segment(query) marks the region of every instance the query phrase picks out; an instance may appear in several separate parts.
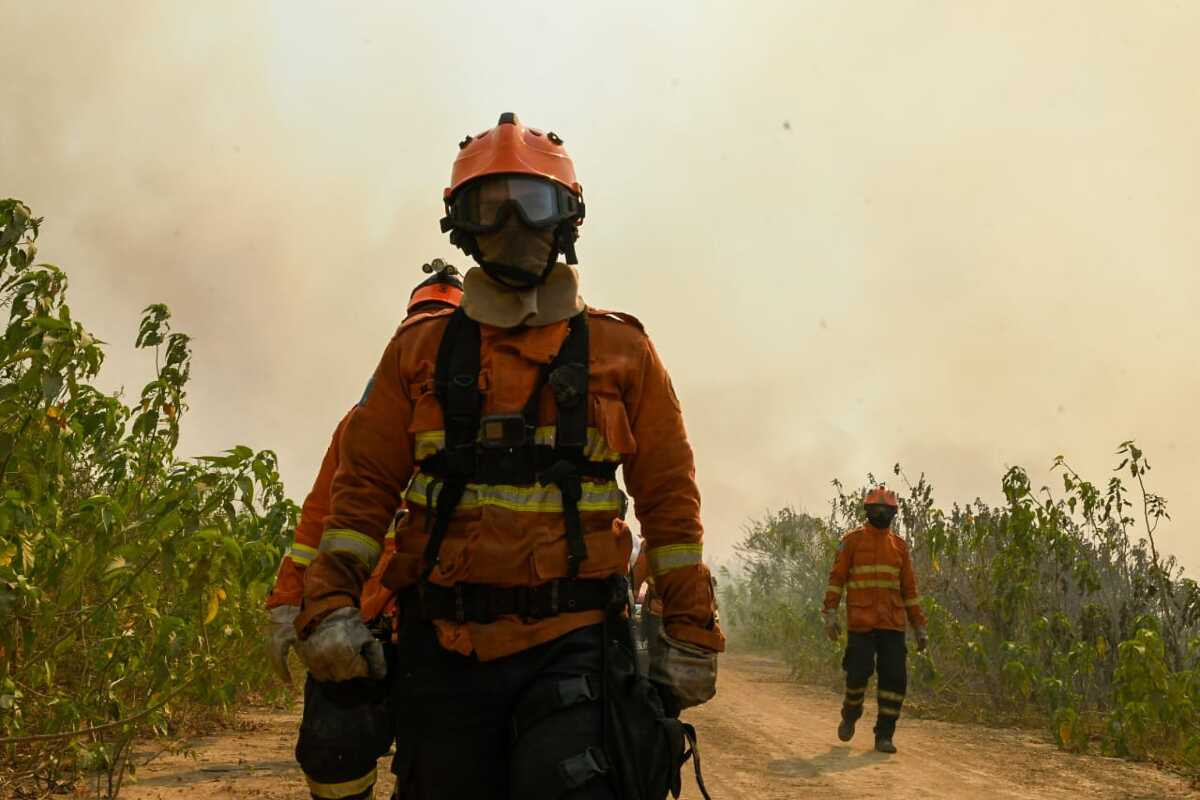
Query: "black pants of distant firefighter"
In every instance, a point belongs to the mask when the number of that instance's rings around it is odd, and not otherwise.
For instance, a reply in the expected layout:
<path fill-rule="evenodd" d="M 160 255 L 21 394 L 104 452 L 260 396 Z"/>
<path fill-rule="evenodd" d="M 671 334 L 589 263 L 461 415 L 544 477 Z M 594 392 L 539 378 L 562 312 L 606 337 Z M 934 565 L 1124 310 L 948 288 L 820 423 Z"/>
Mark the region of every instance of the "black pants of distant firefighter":
<path fill-rule="evenodd" d="M 903 702 L 907 685 L 905 632 L 878 629 L 863 633 L 850 632 L 842 667 L 846 673 L 846 691 L 841 715 L 847 720 L 856 722 L 862 715 L 868 681 L 873 673 L 878 672 L 877 692 L 878 714 L 874 732 L 877 737 L 893 735 Z"/>
<path fill-rule="evenodd" d="M 396 799 L 408 800 L 616 800 L 608 775 L 610 769 L 604 749 L 602 692 L 603 626 L 586 627 L 517 654 L 488 662 L 447 651 L 439 645 L 430 623 L 412 622 L 403 626 L 398 644 L 393 700 L 397 709 L 397 749 L 392 768 L 396 776 Z"/>
<path fill-rule="evenodd" d="M 376 779 L 376 763 L 391 747 L 395 726 L 391 712 L 390 691 L 386 682 L 363 679 L 333 683 L 320 683 L 309 675 L 305 685 L 305 703 L 295 755 L 304 773 L 314 800 L 365 800 L 372 797 Z"/>

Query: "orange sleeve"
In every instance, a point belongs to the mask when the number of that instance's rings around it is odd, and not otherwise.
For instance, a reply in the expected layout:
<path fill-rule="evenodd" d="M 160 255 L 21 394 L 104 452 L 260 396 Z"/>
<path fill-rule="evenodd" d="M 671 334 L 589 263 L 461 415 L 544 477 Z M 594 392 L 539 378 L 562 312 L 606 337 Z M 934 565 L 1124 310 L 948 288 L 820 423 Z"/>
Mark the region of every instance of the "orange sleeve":
<path fill-rule="evenodd" d="M 338 468 L 333 476 L 331 508 L 325 522 L 317 556 L 305 575 L 304 605 L 295 625 L 302 632 L 330 611 L 359 603 L 362 587 L 381 554 L 384 538 L 413 470 L 412 450 L 408 431 L 412 415 L 412 403 L 400 371 L 401 334 L 396 335 L 388 345 L 360 403 L 348 418 L 341 434 Z"/>
<path fill-rule="evenodd" d="M 832 610 L 837 608 L 844 592 L 852 559 L 853 547 L 851 537 L 845 536 L 839 544 L 834 564 L 829 577 L 826 591 L 824 597 L 823 610 Z"/>
<path fill-rule="evenodd" d="M 292 545 L 282 560 L 275 584 L 266 604 L 268 608 L 284 605 L 299 605 L 302 597 L 304 572 L 317 556 L 325 516 L 329 513 L 331 483 L 338 464 L 338 449 L 342 431 L 352 410 L 339 423 L 323 458 L 317 477 L 304 502 Z"/>
<path fill-rule="evenodd" d="M 702 560 L 703 531 L 700 519 L 700 498 L 695 476 L 693 452 L 686 436 L 681 409 L 667 372 L 648 338 L 643 339 L 642 365 L 633 385 L 626 388 L 625 401 L 637 450 L 623 459 L 624 480 L 634 500 L 634 509 L 641 526 L 649 568 L 663 601 L 663 620 L 668 635 L 716 651 L 724 650 L 725 638 L 715 620 L 715 598 L 710 572 Z"/>
<path fill-rule="evenodd" d="M 904 600 L 909 622 L 913 627 L 922 628 L 927 625 L 927 620 L 921 606 L 915 577 L 915 573 L 907 546 L 903 550 L 903 557 L 901 569 L 901 589 Z"/>

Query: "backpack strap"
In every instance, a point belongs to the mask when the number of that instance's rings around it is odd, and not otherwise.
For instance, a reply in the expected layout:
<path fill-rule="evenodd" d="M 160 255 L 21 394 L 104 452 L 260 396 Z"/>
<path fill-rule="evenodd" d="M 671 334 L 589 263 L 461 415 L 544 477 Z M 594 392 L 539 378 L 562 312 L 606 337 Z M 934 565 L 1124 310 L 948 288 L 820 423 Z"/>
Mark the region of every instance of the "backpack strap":
<path fill-rule="evenodd" d="M 566 541 L 568 549 L 568 578 L 573 579 L 578 576 L 581 563 L 588 557 L 578 504 L 582 496 L 582 468 L 585 461 L 584 452 L 587 441 L 587 415 L 589 338 L 586 311 L 570 319 L 568 334 L 551 364 L 548 380 L 554 393 L 557 415 L 553 463 L 537 477 L 542 486 L 553 482 L 559 489 L 562 496 Z"/>
<path fill-rule="evenodd" d="M 536 473 L 538 484 L 558 486 L 562 499 L 568 557 L 568 578 L 575 579 L 587 554 L 578 505 L 582 497 L 582 477 L 610 476 L 613 468 L 607 465 L 593 466 L 586 461 L 589 337 L 586 311 L 569 320 L 568 333 L 553 360 L 539 370 L 535 385 L 521 415 L 526 431 L 525 439 L 531 461 L 537 455 L 533 443 L 542 391 L 548 383 L 553 389 L 557 414 L 555 441 L 547 467 Z M 442 454 L 430 460 L 431 474 L 439 474 L 430 535 L 424 554 L 423 581 L 427 581 L 436 563 L 454 512 L 480 465 L 478 448 L 483 401 L 479 386 L 481 336 L 479 325 L 460 308 L 451 315 L 440 343 L 435 370 L 435 391 L 444 416 L 445 446 Z"/>
<path fill-rule="evenodd" d="M 481 334 L 479 326 L 460 307 L 451 315 L 440 343 L 435 371 L 435 390 L 444 415 L 446 475 L 436 496 L 432 530 L 424 554 L 423 580 L 427 580 L 439 558 L 440 549 L 454 512 L 475 469 L 476 443 L 482 406 L 482 395 L 479 388 Z"/>

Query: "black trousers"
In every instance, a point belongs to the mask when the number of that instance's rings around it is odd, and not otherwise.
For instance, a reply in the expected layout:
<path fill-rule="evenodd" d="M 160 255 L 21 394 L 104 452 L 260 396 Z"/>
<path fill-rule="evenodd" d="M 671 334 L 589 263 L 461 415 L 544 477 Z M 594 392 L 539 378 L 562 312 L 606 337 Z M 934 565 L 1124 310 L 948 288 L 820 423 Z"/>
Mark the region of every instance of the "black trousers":
<path fill-rule="evenodd" d="M 841 714 L 846 720 L 855 721 L 862 716 L 868 681 L 873 673 L 878 672 L 878 714 L 874 731 L 876 736 L 892 737 L 901 711 L 907 685 L 905 632 L 878 629 L 863 633 L 850 632 L 842 667 L 846 673 L 846 691 Z"/>
<path fill-rule="evenodd" d="M 393 696 L 397 722 L 396 756 L 393 761 L 397 800 L 617 800 L 609 780 L 609 766 L 603 748 L 602 664 L 603 630 L 601 625 L 580 629 L 550 642 L 489 663 L 442 649 L 430 624 L 413 621 L 403 627 L 397 649 Z"/>

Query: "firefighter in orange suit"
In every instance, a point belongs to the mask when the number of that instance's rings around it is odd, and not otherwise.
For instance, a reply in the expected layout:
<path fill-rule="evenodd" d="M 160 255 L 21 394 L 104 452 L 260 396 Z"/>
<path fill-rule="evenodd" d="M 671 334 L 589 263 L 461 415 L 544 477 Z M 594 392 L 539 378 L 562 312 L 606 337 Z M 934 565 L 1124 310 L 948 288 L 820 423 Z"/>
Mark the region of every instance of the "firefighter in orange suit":
<path fill-rule="evenodd" d="M 840 543 L 823 604 L 826 633 L 835 642 L 841 634 L 837 611 L 842 595 L 846 594 L 848 638 L 842 665 L 846 673 L 846 688 L 838 734 L 839 740 L 848 741 L 852 738 L 857 720 L 861 717 L 868 681 L 872 674 L 878 672 L 878 715 L 874 729 L 876 750 L 886 753 L 897 752 L 892 740 L 907 687 L 905 630 L 910 622 L 914 629 L 917 649 L 922 652 L 927 644 L 926 619 L 921 607 L 911 560 L 906 542 L 889 529 L 899 507 L 895 493 L 880 486 L 867 494 L 864 502 L 868 524 L 846 534 Z"/>
<path fill-rule="evenodd" d="M 505 113 L 494 127 L 462 140 L 445 193 L 442 229 L 479 264 L 465 274 L 461 307 L 406 322 L 385 349 L 366 396 L 343 430 L 332 504 L 317 556 L 305 573 L 303 606 L 295 623 L 306 665 L 324 681 L 343 681 L 383 672 L 382 646 L 372 641 L 357 611 L 363 585 L 376 565 L 393 512 L 401 500 L 410 513 L 396 526 L 395 549 L 381 580 L 398 594 L 403 619 L 390 674 L 399 715 L 394 769 L 398 795 L 409 800 L 665 797 L 668 781 L 677 787 L 679 759 L 668 754 L 651 764 L 652 747 L 690 730 L 675 718 L 680 709 L 707 701 L 716 692 L 716 658 L 724 646 L 710 573 L 702 559 L 702 531 L 693 455 L 670 377 L 638 320 L 586 306 L 580 294 L 574 246 L 584 214 L 582 190 L 561 138 Z M 647 683 L 636 671 L 616 603 L 627 599 L 631 533 L 621 516 L 626 502 L 615 476 L 620 467 L 648 546 L 648 561 L 663 602 L 663 647 Z M 642 715 L 634 724 L 614 724 L 621 716 Z"/>
<path fill-rule="evenodd" d="M 341 684 L 315 681 L 310 674 L 306 677 L 304 710 L 296 754 L 314 800 L 349 800 L 372 797 L 376 780 L 376 761 L 390 748 L 394 734 L 394 720 L 388 700 L 388 686 L 377 681 L 361 680 Z M 294 624 L 301 603 L 305 570 L 317 555 L 324 521 L 331 505 L 331 487 L 339 462 L 340 441 L 353 409 L 339 423 L 323 459 L 317 477 L 304 502 L 292 546 L 284 556 L 274 586 L 266 602 L 271 623 L 268 653 L 277 672 L 290 683 L 287 654 L 296 643 Z M 463 289 L 455 268 L 438 258 L 424 267 L 429 276 L 410 292 L 406 320 L 440 309 L 457 307 Z M 393 594 L 379 580 L 395 541 L 387 538 L 383 556 L 365 586 L 359 612 L 364 622 L 373 626 L 377 635 L 386 635 L 392 622 L 379 619 L 391 602 Z"/>

